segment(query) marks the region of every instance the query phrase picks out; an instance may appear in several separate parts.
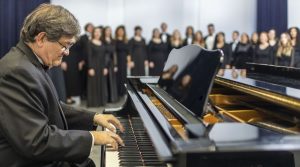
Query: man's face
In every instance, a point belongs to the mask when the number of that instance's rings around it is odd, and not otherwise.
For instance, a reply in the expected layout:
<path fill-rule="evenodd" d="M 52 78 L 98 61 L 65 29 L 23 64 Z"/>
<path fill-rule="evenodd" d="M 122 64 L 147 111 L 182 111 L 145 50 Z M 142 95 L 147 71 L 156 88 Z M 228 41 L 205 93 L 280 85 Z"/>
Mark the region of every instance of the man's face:
<path fill-rule="evenodd" d="M 68 56 L 69 54 L 69 49 L 76 41 L 75 37 L 61 37 L 58 41 L 54 41 L 54 42 L 48 40 L 46 36 L 42 43 L 38 49 L 37 53 L 39 57 L 43 60 L 44 64 L 50 66 L 50 67 L 54 66 L 58 66 L 61 64 L 63 56 Z"/>
<path fill-rule="evenodd" d="M 232 38 L 234 41 L 238 40 L 239 35 L 235 32 L 233 32 L 232 37 Z"/>
<path fill-rule="evenodd" d="M 162 32 L 166 32 L 167 30 L 167 24 L 163 23 L 161 26 Z"/>
<path fill-rule="evenodd" d="M 215 31 L 213 26 L 209 26 L 208 28 L 208 32 L 209 34 L 213 34 L 214 32 Z"/>

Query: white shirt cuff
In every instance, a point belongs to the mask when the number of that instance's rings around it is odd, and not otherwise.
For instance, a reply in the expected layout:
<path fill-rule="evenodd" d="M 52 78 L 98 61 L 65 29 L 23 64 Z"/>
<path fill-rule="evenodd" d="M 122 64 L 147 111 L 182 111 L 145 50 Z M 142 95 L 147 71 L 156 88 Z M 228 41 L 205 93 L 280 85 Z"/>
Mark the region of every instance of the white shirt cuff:
<path fill-rule="evenodd" d="M 92 137 L 92 143 L 90 151 L 90 154 L 92 152 L 94 145 L 94 137 L 92 133 L 90 131 L 90 133 Z"/>

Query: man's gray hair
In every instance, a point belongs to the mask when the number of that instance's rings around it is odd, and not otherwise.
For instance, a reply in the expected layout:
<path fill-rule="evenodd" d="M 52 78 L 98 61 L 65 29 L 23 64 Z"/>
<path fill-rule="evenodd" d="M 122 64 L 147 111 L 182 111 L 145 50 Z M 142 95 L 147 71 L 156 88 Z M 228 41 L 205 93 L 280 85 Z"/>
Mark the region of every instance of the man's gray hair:
<path fill-rule="evenodd" d="M 80 34 L 80 27 L 78 21 L 73 14 L 66 9 L 61 6 L 49 4 L 42 4 L 39 6 L 27 16 L 24 22 L 23 26 L 21 30 L 20 37 L 24 42 L 35 42 L 35 36 L 41 32 L 45 32 L 48 40 L 51 41 L 57 41 L 63 36 L 71 37 L 75 36 L 77 39 Z"/>

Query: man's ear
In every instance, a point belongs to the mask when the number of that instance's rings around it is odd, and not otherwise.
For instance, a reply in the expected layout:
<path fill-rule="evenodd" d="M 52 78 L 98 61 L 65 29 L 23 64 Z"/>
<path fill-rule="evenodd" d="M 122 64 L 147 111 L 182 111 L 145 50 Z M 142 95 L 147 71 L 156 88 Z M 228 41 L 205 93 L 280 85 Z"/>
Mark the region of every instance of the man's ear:
<path fill-rule="evenodd" d="M 35 41 L 37 45 L 39 48 L 43 46 L 45 42 L 46 37 L 46 33 L 44 32 L 40 32 L 39 34 L 35 36 Z"/>

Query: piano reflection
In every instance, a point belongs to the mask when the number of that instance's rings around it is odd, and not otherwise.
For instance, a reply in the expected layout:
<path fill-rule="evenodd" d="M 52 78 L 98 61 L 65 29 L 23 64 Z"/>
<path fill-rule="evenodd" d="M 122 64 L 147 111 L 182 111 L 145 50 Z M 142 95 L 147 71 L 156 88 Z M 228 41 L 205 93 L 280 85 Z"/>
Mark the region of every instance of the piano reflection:
<path fill-rule="evenodd" d="M 125 147 L 121 147 L 117 152 L 108 147 L 103 146 L 101 150 L 101 167 L 124 166 L 154 166 L 191 167 L 195 166 L 214 167 L 289 167 L 300 166 L 299 159 L 300 141 L 299 128 L 300 94 L 298 76 L 294 74 L 300 71 L 296 69 L 292 69 L 283 67 L 254 64 L 250 64 L 248 70 L 224 70 L 220 73 L 219 68 L 221 64 L 223 53 L 219 50 L 209 51 L 194 45 L 189 45 L 179 49 L 173 49 L 170 53 L 161 77 L 128 77 L 127 87 L 128 97 L 126 104 L 119 111 L 105 111 L 118 117 L 126 127 L 126 133 L 120 135 L 125 143 Z M 280 78 L 279 83 L 275 82 Z"/>

